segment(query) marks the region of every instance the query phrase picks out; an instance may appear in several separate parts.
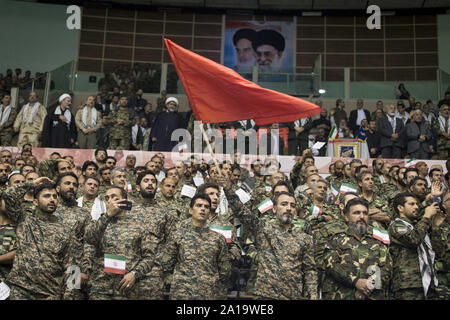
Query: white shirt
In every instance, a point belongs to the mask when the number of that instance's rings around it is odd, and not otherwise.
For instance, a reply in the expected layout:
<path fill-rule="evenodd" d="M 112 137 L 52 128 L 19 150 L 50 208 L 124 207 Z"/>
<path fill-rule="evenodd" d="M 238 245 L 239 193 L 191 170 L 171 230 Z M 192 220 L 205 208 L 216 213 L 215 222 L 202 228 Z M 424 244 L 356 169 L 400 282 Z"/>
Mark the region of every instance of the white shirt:
<path fill-rule="evenodd" d="M 272 134 L 271 133 L 272 146 L 271 144 L 272 150 L 267 150 L 273 154 L 278 155 L 279 155 L 279 139 L 278 135 Z"/>
<path fill-rule="evenodd" d="M 366 119 L 366 117 L 365 113 L 363 109 L 357 109 L 357 116 L 356 125 L 359 126 L 361 125 L 361 121 L 365 119 Z"/>
<path fill-rule="evenodd" d="M 402 120 L 402 117 L 404 117 L 403 123 L 404 123 L 405 126 L 407 121 L 408 121 L 409 117 L 409 113 L 405 111 L 403 115 L 401 115 L 397 110 L 396 117 Z"/>

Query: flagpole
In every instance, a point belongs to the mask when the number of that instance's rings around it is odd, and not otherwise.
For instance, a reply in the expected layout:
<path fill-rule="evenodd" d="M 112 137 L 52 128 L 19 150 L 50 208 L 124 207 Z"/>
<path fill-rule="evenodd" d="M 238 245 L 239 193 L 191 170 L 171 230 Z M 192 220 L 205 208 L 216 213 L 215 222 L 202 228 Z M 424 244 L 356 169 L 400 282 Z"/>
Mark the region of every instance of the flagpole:
<path fill-rule="evenodd" d="M 200 128 L 207 145 L 210 153 L 214 162 L 215 165 L 219 172 L 219 175 L 222 176 L 222 173 L 219 165 L 216 158 L 215 159 L 214 153 L 210 144 L 209 139 L 207 136 L 205 131 L 203 127 L 203 123 L 201 122 L 200 121 L 199 126 Z"/>

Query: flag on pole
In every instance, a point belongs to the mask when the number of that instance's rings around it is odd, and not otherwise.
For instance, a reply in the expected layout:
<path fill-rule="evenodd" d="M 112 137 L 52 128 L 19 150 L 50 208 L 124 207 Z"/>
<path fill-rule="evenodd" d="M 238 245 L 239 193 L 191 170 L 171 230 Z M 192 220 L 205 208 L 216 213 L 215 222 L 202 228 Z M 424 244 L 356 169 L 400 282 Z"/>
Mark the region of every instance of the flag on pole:
<path fill-rule="evenodd" d="M 340 140 L 339 139 L 339 134 L 338 130 L 335 125 L 333 125 L 330 131 L 329 135 L 329 139 L 336 141 Z"/>
<path fill-rule="evenodd" d="M 310 102 L 275 91 L 263 88 L 252 82 L 245 79 L 233 70 L 184 48 L 167 39 L 163 39 L 181 82 L 188 98 L 196 119 L 205 123 L 231 122 L 246 119 L 253 119 L 257 125 L 263 125 L 273 123 L 290 122 L 315 115 L 323 111 L 320 107 Z"/>

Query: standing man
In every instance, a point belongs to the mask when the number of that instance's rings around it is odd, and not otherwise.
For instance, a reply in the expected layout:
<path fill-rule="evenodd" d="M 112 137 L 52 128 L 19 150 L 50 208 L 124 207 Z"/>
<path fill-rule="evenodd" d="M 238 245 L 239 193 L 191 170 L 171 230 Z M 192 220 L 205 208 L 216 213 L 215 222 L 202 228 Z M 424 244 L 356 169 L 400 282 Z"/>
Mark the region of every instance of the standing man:
<path fill-rule="evenodd" d="M 39 147 L 39 139 L 41 139 L 43 128 L 45 118 L 47 114 L 46 108 L 38 102 L 38 96 L 36 92 L 32 91 L 29 95 L 29 103 L 23 106 L 18 115 L 14 123 L 14 131 L 19 133 L 18 146 L 22 146 L 27 143 L 29 143 L 34 147 Z"/>
<path fill-rule="evenodd" d="M 115 150 L 129 150 L 131 142 L 131 132 L 132 122 L 127 104 L 128 100 L 127 97 L 124 96 L 119 99 L 119 110 L 116 112 L 112 112 L 109 116 L 108 122 L 111 126 L 110 133 L 110 144 L 109 148 Z"/>
<path fill-rule="evenodd" d="M 112 186 L 106 193 L 105 198 L 107 210 L 96 222 L 88 226 L 86 233 L 86 241 L 95 248 L 95 257 L 93 262 L 94 276 L 90 293 L 90 299 L 99 300 L 122 300 L 139 298 L 137 284 L 159 263 L 155 257 L 158 241 L 155 235 L 147 228 L 145 223 L 135 218 L 132 211 L 126 211 L 124 201 L 128 200 L 125 190 L 119 187 Z"/>
<path fill-rule="evenodd" d="M 297 226 L 292 223 L 296 212 L 296 201 L 293 194 L 282 192 L 276 194 L 273 200 L 274 206 L 272 210 L 278 220 L 274 223 L 269 220 L 260 219 L 248 210 L 242 210 L 242 204 L 237 196 L 231 193 L 229 181 L 224 189 L 235 218 L 238 218 L 243 225 L 244 230 L 248 230 L 253 237 L 257 251 L 258 260 L 256 277 L 254 285 L 254 295 L 260 299 L 318 299 L 317 291 L 318 279 L 314 258 L 313 238 L 304 232 Z"/>
<path fill-rule="evenodd" d="M 392 260 L 387 246 L 368 231 L 369 211 L 367 200 L 355 198 L 348 201 L 344 209 L 345 219 L 348 222 L 348 226 L 344 232 L 340 232 L 331 236 L 325 247 L 324 253 L 325 267 L 325 271 L 335 290 L 325 292 L 323 299 L 344 300 L 388 299 L 388 291 L 392 270 Z"/>
<path fill-rule="evenodd" d="M 304 150 L 308 148 L 308 140 L 309 130 L 313 128 L 313 123 L 310 116 L 309 118 L 304 118 L 300 119 L 288 124 L 289 131 L 288 136 L 288 154 L 293 155 L 302 154 Z"/>
<path fill-rule="evenodd" d="M 401 119 L 397 118 L 395 114 L 395 107 L 392 103 L 387 106 L 387 114 L 382 118 L 377 121 L 377 127 L 379 132 L 381 136 L 380 141 L 381 154 L 383 158 L 393 158 L 398 159 L 402 157 L 402 149 L 404 146 L 403 136 L 405 131 L 404 125 Z"/>
<path fill-rule="evenodd" d="M 59 97 L 59 104 L 54 112 L 47 115 L 44 122 L 42 140 L 42 147 L 61 148 L 71 148 L 77 141 L 77 132 L 75 120 L 70 110 L 70 107 L 72 99 L 69 94 L 64 94 Z"/>
<path fill-rule="evenodd" d="M 78 143 L 80 149 L 95 149 L 97 143 L 96 132 L 100 127 L 101 123 L 101 119 L 100 114 L 94 107 L 94 96 L 88 96 L 85 103 L 84 107 L 78 111 L 75 117 L 75 121 L 78 129 Z"/>
<path fill-rule="evenodd" d="M 181 116 L 178 112 L 179 104 L 178 100 L 174 97 L 168 97 L 165 103 L 168 111 L 161 112 L 157 118 L 151 131 L 150 135 L 153 145 L 153 151 L 162 151 L 171 152 L 173 148 L 178 142 L 171 140 L 171 136 L 174 130 L 178 129 L 183 127 L 184 122 Z"/>
<path fill-rule="evenodd" d="M 434 123 L 434 132 L 437 139 L 437 145 L 438 159 L 445 160 L 449 158 L 450 156 L 449 152 L 450 148 L 450 132 L 449 109 L 449 105 L 443 104 L 440 108 L 440 112 L 438 117 Z"/>
<path fill-rule="evenodd" d="M 430 206 L 426 207 L 424 215 L 420 218 L 419 213 L 419 203 L 416 197 L 410 193 L 401 193 L 396 196 L 393 201 L 394 209 L 399 217 L 392 222 L 389 228 L 389 235 L 392 242 L 390 248 L 390 252 L 393 259 L 394 270 L 392 283 L 393 298 L 397 300 L 417 300 L 432 299 L 436 297 L 436 290 L 438 283 L 435 267 L 435 253 L 433 248 L 439 246 L 442 240 L 440 227 L 445 218 L 439 211 L 439 206 L 436 202 Z"/>
<path fill-rule="evenodd" d="M 364 103 L 362 99 L 357 99 L 356 105 L 357 109 L 350 111 L 349 124 L 348 122 L 349 127 L 352 131 L 355 137 L 358 135 L 358 132 L 361 125 L 361 121 L 365 119 L 366 119 L 368 123 L 369 123 L 371 119 L 369 110 L 362 108 L 364 107 Z"/>
<path fill-rule="evenodd" d="M 5 203 L 5 215 L 18 226 L 16 243 L 17 249 L 12 270 L 9 274 L 7 281 L 10 288 L 10 300 L 16 300 L 45 299 L 62 300 L 65 287 L 65 272 L 72 262 L 71 250 L 73 235 L 69 226 L 61 222 L 54 214 L 57 209 L 58 197 L 54 185 L 46 178 L 38 178 L 33 184 L 25 183 L 24 185 L 8 189 L 2 196 L 2 204 Z M 35 187 L 33 203 L 36 207 L 35 214 L 31 215 L 24 213 L 19 201 L 29 189 Z"/>
<path fill-rule="evenodd" d="M 17 115 L 17 108 L 13 108 L 10 104 L 11 98 L 10 94 L 5 93 L 1 99 L 0 110 L 0 144 L 3 146 L 11 146 L 11 144 L 14 133 L 13 125 Z"/>
<path fill-rule="evenodd" d="M 162 252 L 161 259 L 162 265 L 165 272 L 174 272 L 170 290 L 170 299 L 176 300 L 185 299 L 223 299 L 227 296 L 224 288 L 228 288 L 230 283 L 231 268 L 229 256 L 225 237 L 217 232 L 213 231 L 208 227 L 207 222 L 210 212 L 210 201 L 207 195 L 199 194 L 192 198 L 190 205 L 189 213 L 192 217 L 191 223 L 171 233 L 168 241 Z"/>

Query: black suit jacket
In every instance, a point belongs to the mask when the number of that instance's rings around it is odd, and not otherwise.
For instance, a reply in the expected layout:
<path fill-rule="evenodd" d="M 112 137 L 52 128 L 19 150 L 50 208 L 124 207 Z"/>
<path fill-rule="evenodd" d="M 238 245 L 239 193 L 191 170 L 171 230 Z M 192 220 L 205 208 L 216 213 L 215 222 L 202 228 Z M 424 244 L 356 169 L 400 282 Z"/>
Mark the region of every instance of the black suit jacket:
<path fill-rule="evenodd" d="M 384 115 L 382 118 L 377 121 L 377 125 L 378 131 L 381 135 L 380 140 L 380 148 L 394 146 L 402 148 L 406 147 L 405 146 L 405 128 L 403 123 L 401 119 L 396 118 L 396 126 L 395 133 L 399 133 L 399 139 L 395 142 L 390 139 L 393 133 L 392 126 L 389 120 L 387 119 L 388 115 Z"/>
<path fill-rule="evenodd" d="M 357 108 L 356 110 L 352 110 L 350 113 L 349 122 L 348 124 L 350 129 L 355 133 L 356 130 L 356 135 L 359 128 L 360 127 L 356 125 L 357 119 Z M 365 109 L 362 110 L 364 111 L 367 121 L 370 122 L 371 117 L 369 111 Z"/>

